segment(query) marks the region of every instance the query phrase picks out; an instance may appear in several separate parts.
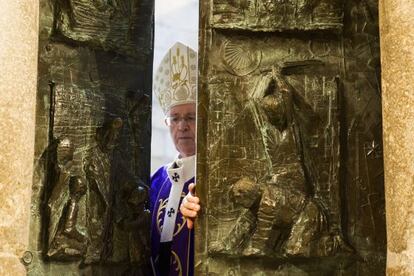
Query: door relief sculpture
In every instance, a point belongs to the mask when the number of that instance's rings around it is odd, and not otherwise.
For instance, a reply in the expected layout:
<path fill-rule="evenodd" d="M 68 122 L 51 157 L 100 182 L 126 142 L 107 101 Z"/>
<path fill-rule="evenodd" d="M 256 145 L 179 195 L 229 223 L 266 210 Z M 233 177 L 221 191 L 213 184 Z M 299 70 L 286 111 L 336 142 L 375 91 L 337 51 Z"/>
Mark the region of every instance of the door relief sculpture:
<path fill-rule="evenodd" d="M 381 131 L 377 3 L 373 1 L 229 1 L 214 0 L 202 3 L 199 98 L 197 191 L 205 207 L 196 226 L 198 237 L 196 270 L 201 275 L 364 275 L 375 275 L 385 270 L 385 229 Z"/>
<path fill-rule="evenodd" d="M 33 187 L 30 244 L 28 251 L 33 255 L 33 261 L 27 264 L 28 275 L 148 275 L 150 271 L 149 256 L 150 252 L 149 239 L 150 216 L 147 206 L 149 184 L 151 89 L 153 40 L 152 42 L 153 1 L 128 0 L 124 1 L 62 0 L 54 1 L 42 0 L 40 7 L 40 33 L 38 82 L 35 174 Z"/>

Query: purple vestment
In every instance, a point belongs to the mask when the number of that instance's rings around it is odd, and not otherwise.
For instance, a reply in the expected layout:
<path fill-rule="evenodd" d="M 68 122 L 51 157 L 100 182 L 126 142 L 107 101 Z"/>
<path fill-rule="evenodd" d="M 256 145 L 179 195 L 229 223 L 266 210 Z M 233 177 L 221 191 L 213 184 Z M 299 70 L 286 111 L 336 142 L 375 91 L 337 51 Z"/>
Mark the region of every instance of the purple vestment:
<path fill-rule="evenodd" d="M 163 166 L 151 177 L 150 203 L 150 207 L 152 219 L 151 233 L 152 261 L 156 276 L 166 276 L 160 270 L 161 266 L 160 255 L 165 248 L 164 243 L 160 243 L 161 233 L 165 214 L 169 196 L 172 185 L 167 173 L 167 166 Z M 172 250 L 168 250 L 169 264 L 169 271 L 168 276 L 193 276 L 194 274 L 194 231 L 187 229 L 186 220 L 178 209 L 174 231 L 173 240 L 168 246 Z M 185 195 L 188 193 L 188 185 L 194 182 L 194 177 L 185 183 L 181 195 L 180 204 Z"/>

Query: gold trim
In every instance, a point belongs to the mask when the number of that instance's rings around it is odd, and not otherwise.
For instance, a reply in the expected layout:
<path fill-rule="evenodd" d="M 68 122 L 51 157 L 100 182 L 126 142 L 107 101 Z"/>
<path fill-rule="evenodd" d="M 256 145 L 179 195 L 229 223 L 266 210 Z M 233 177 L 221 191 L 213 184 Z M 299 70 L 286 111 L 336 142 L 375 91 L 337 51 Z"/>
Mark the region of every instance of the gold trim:
<path fill-rule="evenodd" d="M 171 264 L 174 268 L 174 264 L 177 264 L 177 268 L 176 266 L 175 271 L 177 271 L 179 276 L 183 276 L 182 266 L 179 256 L 172 250 L 171 249 L 172 257 L 174 257 L 174 261 L 173 259 Z"/>
<path fill-rule="evenodd" d="M 159 199 L 160 195 L 160 194 L 168 180 L 168 176 L 164 181 L 159 190 L 157 196 L 157 198 L 156 203 L 157 201 L 159 202 L 163 200 L 161 198 L 161 200 Z M 158 205 L 157 218 L 156 216 L 157 225 L 157 229 L 160 235 L 161 232 L 159 227 L 158 216 L 159 211 L 159 207 Z M 156 207 L 155 205 L 154 208 Z M 155 209 L 154 210 L 155 212 Z"/>
<path fill-rule="evenodd" d="M 165 210 L 167 206 L 168 202 L 168 198 L 164 199 L 166 200 L 159 199 L 158 201 L 159 203 L 158 207 L 156 220 L 158 233 L 161 235 L 161 233 L 163 225 L 161 225 L 161 223 L 165 215 Z M 182 230 L 186 224 L 186 220 L 179 210 L 178 211 L 178 212 L 176 220 L 176 225 L 175 227 L 176 229 L 173 235 L 173 237 L 177 236 Z M 183 191 L 182 193 L 180 202 L 186 195 Z M 177 224 L 177 220 L 178 218 L 179 222 Z"/>

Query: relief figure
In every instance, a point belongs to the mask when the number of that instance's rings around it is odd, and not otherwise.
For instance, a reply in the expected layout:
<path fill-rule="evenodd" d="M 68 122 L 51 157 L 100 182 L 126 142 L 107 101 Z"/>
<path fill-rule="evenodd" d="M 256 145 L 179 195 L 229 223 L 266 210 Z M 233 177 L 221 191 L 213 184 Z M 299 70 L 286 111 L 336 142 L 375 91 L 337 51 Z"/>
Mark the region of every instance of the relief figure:
<path fill-rule="evenodd" d="M 274 67 L 272 72 L 259 77 L 250 93 L 250 98 L 247 102 L 247 106 L 258 130 L 262 135 L 264 147 L 269 163 L 269 172 L 264 181 L 259 182 L 248 177 L 243 177 L 232 186 L 231 193 L 235 204 L 243 207 L 241 214 L 232 230 L 225 237 L 222 241 L 213 243 L 209 250 L 213 253 L 241 254 L 245 256 L 319 256 L 333 255 L 341 249 L 350 250 L 339 235 L 330 232 L 326 211 L 323 204 L 314 195 L 314 189 L 311 176 L 310 160 L 306 153 L 306 145 L 302 138 L 306 129 L 310 127 L 304 117 L 316 116 L 309 105 L 305 101 L 284 78 L 279 67 Z M 309 120 L 316 126 L 318 121 L 316 117 Z"/>
<path fill-rule="evenodd" d="M 80 176 L 74 175 L 73 164 L 73 155 L 74 149 L 72 143 L 68 138 L 64 138 L 57 146 L 56 153 L 56 166 L 57 178 L 47 205 L 49 214 L 48 241 L 47 257 L 52 258 L 58 258 L 63 260 L 77 258 L 83 254 L 84 248 L 85 235 L 84 231 L 80 230 L 82 227 L 78 225 L 79 200 L 86 194 L 86 185 L 84 179 Z"/>
<path fill-rule="evenodd" d="M 147 263 L 147 257 L 150 253 L 149 236 L 150 215 L 147 208 L 148 192 L 148 186 L 141 180 L 133 175 L 123 161 L 120 152 L 116 149 L 123 122 L 121 118 L 117 117 L 105 121 L 103 125 L 96 130 L 95 144 L 84 152 L 78 151 L 77 154 L 81 154 L 81 158 L 74 159 L 75 150 L 71 139 L 65 138 L 58 142 L 53 160 L 55 170 L 51 179 L 52 187 L 47 203 L 47 211 L 49 215 L 47 247 L 46 255 L 50 260 L 67 261 L 76 261 L 80 260 L 82 265 L 116 262 L 128 262 L 130 273 L 140 273 L 141 266 Z"/>
<path fill-rule="evenodd" d="M 145 207 L 148 197 L 148 186 L 140 185 L 128 191 L 128 194 L 124 197 L 127 207 L 127 211 L 125 216 L 122 221 L 118 222 L 121 228 L 127 233 L 128 238 L 128 256 L 131 263 L 136 264 L 141 264 L 146 262 L 146 256 L 150 255 L 149 233 L 150 233 L 149 228 L 151 216 L 149 210 Z"/>
<path fill-rule="evenodd" d="M 116 145 L 120 129 L 123 123 L 119 117 L 106 122 L 102 127 L 97 130 L 96 139 L 97 145 L 93 147 L 84 162 L 84 169 L 88 185 L 87 200 L 86 199 L 87 213 L 88 246 L 84 263 L 86 264 L 100 262 L 108 259 L 112 252 L 112 233 L 113 229 L 112 224 L 114 198 L 113 195 L 113 182 L 111 178 L 112 153 Z"/>

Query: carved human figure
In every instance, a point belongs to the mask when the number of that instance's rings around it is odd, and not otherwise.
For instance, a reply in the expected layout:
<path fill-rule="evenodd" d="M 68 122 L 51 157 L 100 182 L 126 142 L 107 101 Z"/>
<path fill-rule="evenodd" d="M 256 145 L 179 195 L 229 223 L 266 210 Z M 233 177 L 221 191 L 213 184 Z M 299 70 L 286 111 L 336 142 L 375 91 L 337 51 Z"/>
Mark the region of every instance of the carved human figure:
<path fill-rule="evenodd" d="M 210 252 L 220 253 L 241 254 L 248 256 L 260 256 L 264 255 L 271 256 L 278 253 L 289 255 L 304 255 L 309 256 L 311 252 L 316 253 L 311 247 L 317 248 L 318 244 L 311 244 L 316 238 L 319 234 L 327 231 L 327 226 L 326 219 L 317 204 L 300 192 L 289 188 L 283 187 L 283 184 L 271 183 L 259 184 L 248 178 L 242 178 L 233 185 L 231 191 L 234 201 L 245 208 L 242 212 L 235 225 L 222 241 L 211 245 Z"/>
<path fill-rule="evenodd" d="M 290 233 L 272 233 L 273 237 L 279 235 L 286 254 L 308 256 L 312 255 L 331 254 L 332 252 L 322 253 L 319 248 L 325 246 L 318 243 L 323 235 L 329 235 L 327 221 L 322 206 L 313 196 L 314 185 L 311 178 L 310 160 L 303 140 L 304 130 L 310 126 L 304 125 L 312 120 L 315 128 L 318 123 L 317 119 L 305 121 L 315 114 L 303 98 L 291 87 L 282 74 L 280 67 L 274 66 L 270 75 L 269 87 L 264 86 L 267 90 L 260 99 L 261 91 L 255 91 L 259 107 L 264 113 L 266 119 L 274 128 L 268 128 L 270 139 L 267 150 L 272 163 L 272 170 L 271 179 L 266 184 L 263 190 L 262 200 L 258 212 L 257 228 L 252 238 L 252 244 L 245 254 L 262 254 L 272 229 L 282 229 L 291 228 Z M 276 211 L 273 206 L 278 206 Z"/>
<path fill-rule="evenodd" d="M 131 263 L 138 264 L 145 262 L 145 258 L 150 254 L 149 231 L 150 220 L 151 216 L 149 210 L 145 207 L 148 197 L 148 188 L 143 186 L 139 186 L 131 190 L 126 198 L 127 207 L 128 213 L 122 224 L 123 229 L 128 233 L 128 252 Z"/>
<path fill-rule="evenodd" d="M 85 264 L 100 262 L 109 258 L 112 250 L 112 224 L 114 196 L 113 189 L 113 182 L 111 177 L 112 155 L 113 150 L 117 144 L 117 139 L 123 123 L 120 118 L 115 118 L 104 123 L 102 127 L 97 130 L 96 139 L 97 145 L 91 149 L 84 163 L 84 169 L 88 185 L 88 190 L 86 203 L 87 207 L 87 219 L 88 245 L 86 255 L 84 261 Z"/>
<path fill-rule="evenodd" d="M 341 248 L 349 250 L 340 237 L 330 233 L 325 213 L 321 203 L 313 196 L 313 184 L 309 176 L 305 145 L 302 140 L 303 122 L 298 119 L 305 114 L 312 117 L 311 109 L 284 79 L 279 68 L 273 68 L 272 73 L 263 76 L 251 93 L 248 104 L 253 118 L 261 118 L 255 121 L 258 131 L 262 132 L 266 152 L 271 165 L 269 171 L 268 180 L 260 184 L 247 178 L 243 178 L 234 184 L 231 190 L 235 203 L 245 207 L 233 228 L 223 241 L 212 244 L 209 251 L 213 252 L 259 256 L 279 254 L 298 256 L 322 256 L 331 255 Z"/>
<path fill-rule="evenodd" d="M 249 241 L 256 227 L 258 209 L 262 192 L 259 185 L 245 177 L 236 182 L 232 187 L 230 191 L 231 197 L 235 203 L 242 206 L 243 208 L 239 217 L 230 232 L 225 235 L 224 239 L 212 243 L 209 247 L 209 251 L 212 253 L 223 253 L 236 255 L 240 255 Z"/>
<path fill-rule="evenodd" d="M 71 142 L 67 137 L 58 143 L 56 154 L 56 164 L 55 168 L 57 173 L 57 180 L 53 187 L 51 195 L 48 200 L 49 221 L 48 234 L 48 247 L 47 256 L 51 258 L 55 258 L 63 260 L 70 259 L 81 256 L 84 249 L 83 243 L 85 239 L 85 233 L 79 230 L 78 223 L 79 200 L 85 195 L 86 189 L 85 182 L 81 176 L 74 175 L 73 164 L 73 156 L 74 150 Z"/>
<path fill-rule="evenodd" d="M 79 202 L 81 198 L 85 195 L 86 191 L 86 183 L 82 177 L 77 176 L 75 177 L 71 177 L 69 184 L 70 194 L 70 198 L 67 213 L 67 218 L 64 229 L 64 234 L 77 240 L 81 242 L 84 241 L 85 235 L 84 233 L 80 233 L 78 229 L 76 228 L 79 208 Z"/>

